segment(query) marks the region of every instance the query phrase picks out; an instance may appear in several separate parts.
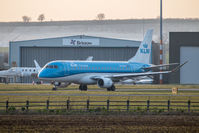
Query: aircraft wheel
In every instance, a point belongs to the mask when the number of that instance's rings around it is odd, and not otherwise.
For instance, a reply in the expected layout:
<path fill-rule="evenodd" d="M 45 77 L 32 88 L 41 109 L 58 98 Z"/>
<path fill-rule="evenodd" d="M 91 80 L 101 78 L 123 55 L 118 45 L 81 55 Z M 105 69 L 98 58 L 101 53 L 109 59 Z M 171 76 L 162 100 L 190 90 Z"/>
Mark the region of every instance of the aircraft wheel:
<path fill-rule="evenodd" d="M 53 87 L 52 90 L 55 91 L 58 89 L 55 87 Z"/>
<path fill-rule="evenodd" d="M 107 91 L 115 91 L 115 89 L 116 89 L 114 85 L 110 86 L 112 87 L 107 88 Z"/>
<path fill-rule="evenodd" d="M 106 91 L 111 91 L 110 88 L 105 88 L 108 90 Z"/>
<path fill-rule="evenodd" d="M 114 85 L 111 87 L 111 91 L 115 91 L 116 89 Z"/>
<path fill-rule="evenodd" d="M 79 88 L 79 90 L 83 91 L 87 91 L 87 85 L 80 85 Z"/>
<path fill-rule="evenodd" d="M 106 91 L 111 91 L 111 87 L 106 89 L 108 90 Z"/>
<path fill-rule="evenodd" d="M 87 85 L 83 85 L 83 90 L 86 91 L 87 91 Z"/>

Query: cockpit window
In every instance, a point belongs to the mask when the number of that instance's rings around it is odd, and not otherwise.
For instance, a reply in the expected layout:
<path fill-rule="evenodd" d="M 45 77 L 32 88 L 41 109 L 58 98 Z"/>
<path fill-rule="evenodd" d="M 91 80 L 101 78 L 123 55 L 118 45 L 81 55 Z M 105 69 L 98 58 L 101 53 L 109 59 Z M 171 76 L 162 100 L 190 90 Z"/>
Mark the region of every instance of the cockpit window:
<path fill-rule="evenodd" d="M 53 69 L 53 68 L 57 69 L 59 67 L 56 65 L 47 65 L 46 68 L 48 68 Z"/>

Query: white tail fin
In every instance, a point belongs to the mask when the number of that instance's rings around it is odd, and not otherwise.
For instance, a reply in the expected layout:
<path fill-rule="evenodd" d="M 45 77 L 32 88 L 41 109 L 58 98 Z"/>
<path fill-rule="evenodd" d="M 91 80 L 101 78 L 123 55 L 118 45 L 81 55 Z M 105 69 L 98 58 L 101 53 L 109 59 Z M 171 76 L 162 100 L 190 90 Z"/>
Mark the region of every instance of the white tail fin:
<path fill-rule="evenodd" d="M 136 53 L 135 56 L 128 60 L 128 62 L 137 62 L 142 63 L 151 64 L 151 55 L 152 47 L 151 42 L 152 44 L 152 38 L 153 30 L 151 29 L 152 30 L 148 30 L 145 35 L 144 39 L 140 45 L 139 48 Z"/>
<path fill-rule="evenodd" d="M 34 60 L 35 66 L 37 69 L 41 69 L 41 68 L 37 62 L 38 61 Z"/>

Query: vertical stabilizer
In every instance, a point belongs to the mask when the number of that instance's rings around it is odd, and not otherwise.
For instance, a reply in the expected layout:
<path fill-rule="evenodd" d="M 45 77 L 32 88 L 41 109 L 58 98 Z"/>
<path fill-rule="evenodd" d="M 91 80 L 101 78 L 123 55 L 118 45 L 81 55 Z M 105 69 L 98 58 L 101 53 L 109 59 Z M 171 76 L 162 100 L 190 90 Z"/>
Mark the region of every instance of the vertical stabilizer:
<path fill-rule="evenodd" d="M 35 66 L 37 69 L 41 69 L 41 68 L 37 62 L 38 61 L 34 60 Z"/>
<path fill-rule="evenodd" d="M 144 39 L 141 43 L 135 55 L 135 56 L 128 60 L 128 62 L 136 62 L 148 64 L 151 64 L 151 59 L 152 43 L 152 38 L 153 30 L 151 29 L 147 31 L 144 37 Z"/>

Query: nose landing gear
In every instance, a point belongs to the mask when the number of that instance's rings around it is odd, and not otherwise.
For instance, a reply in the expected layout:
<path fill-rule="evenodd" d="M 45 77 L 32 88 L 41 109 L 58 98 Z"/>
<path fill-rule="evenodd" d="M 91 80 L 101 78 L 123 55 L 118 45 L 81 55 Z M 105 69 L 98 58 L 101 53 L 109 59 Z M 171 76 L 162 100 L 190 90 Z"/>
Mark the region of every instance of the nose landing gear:
<path fill-rule="evenodd" d="M 51 89 L 54 91 L 58 90 L 57 89 L 57 87 L 55 86 Z"/>

